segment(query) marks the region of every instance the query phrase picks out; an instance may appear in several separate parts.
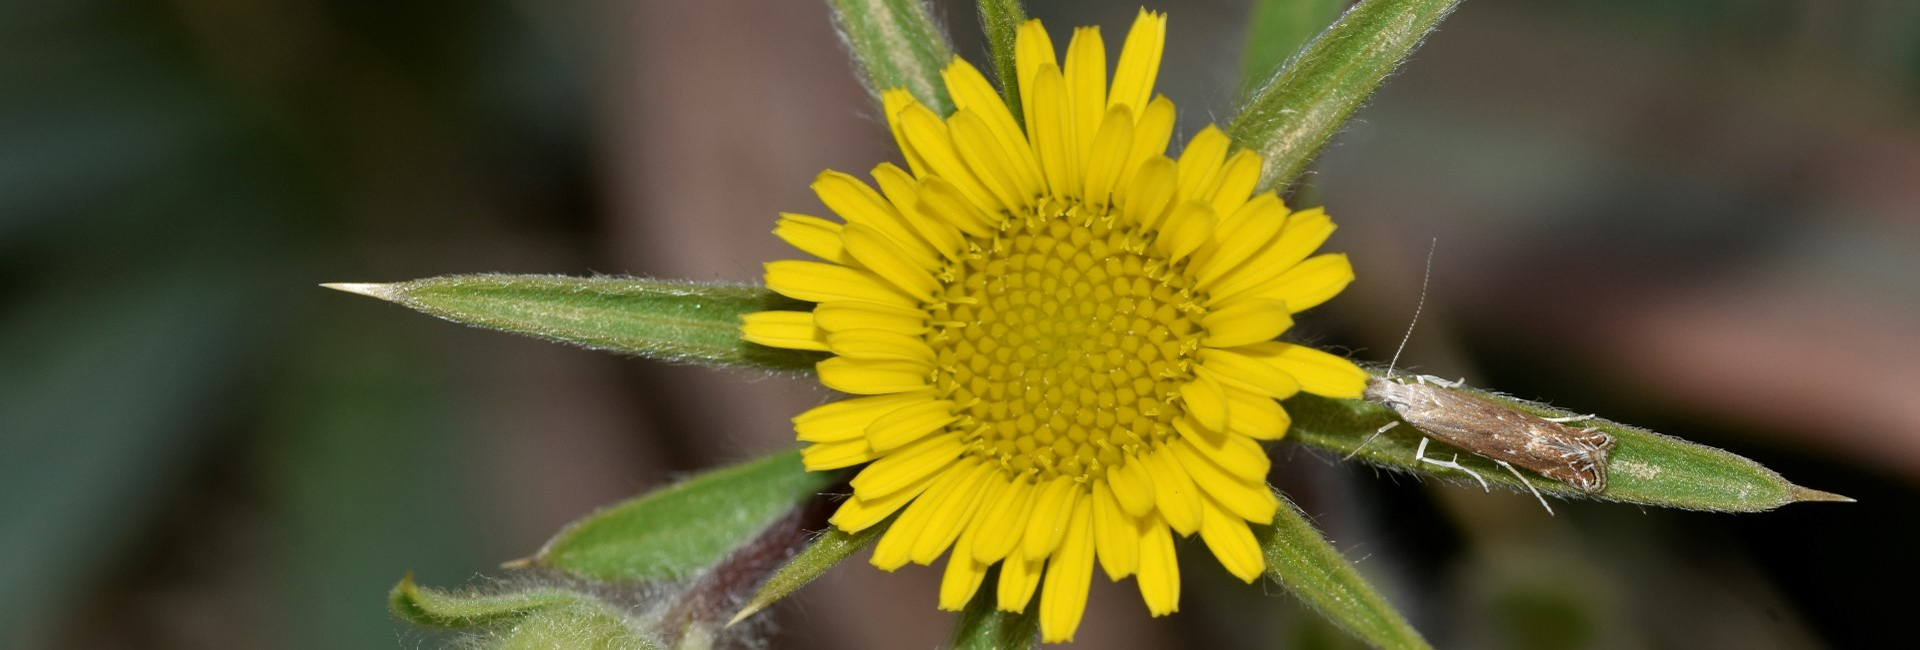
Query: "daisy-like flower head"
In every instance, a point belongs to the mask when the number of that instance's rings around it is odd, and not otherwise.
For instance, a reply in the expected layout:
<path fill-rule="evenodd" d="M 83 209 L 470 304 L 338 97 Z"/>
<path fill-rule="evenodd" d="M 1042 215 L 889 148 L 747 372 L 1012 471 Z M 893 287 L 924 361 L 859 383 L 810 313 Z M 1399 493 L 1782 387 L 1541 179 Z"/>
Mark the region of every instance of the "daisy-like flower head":
<path fill-rule="evenodd" d="M 863 465 L 831 523 L 851 533 L 898 516 L 874 549 L 872 563 L 886 570 L 948 556 L 938 605 L 956 611 L 971 599 L 996 563 L 998 608 L 1022 612 L 1038 590 L 1041 634 L 1049 643 L 1070 640 L 1082 617 L 1095 561 L 1112 580 L 1133 576 L 1153 616 L 1177 611 L 1180 588 L 1173 537 L 1198 534 L 1227 570 L 1250 582 L 1265 568 L 1249 523 L 1269 523 L 1280 503 L 1265 482 L 1270 462 L 1259 441 L 1282 438 L 1290 420 L 1277 400 L 1301 391 L 1358 399 L 1367 375 L 1343 358 L 1278 340 L 1297 313 L 1336 295 L 1354 276 L 1344 254 L 1310 256 L 1335 227 L 1320 209 L 1292 212 L 1271 192 L 1253 195 L 1263 161 L 1210 126 L 1189 141 L 1177 160 L 1165 156 L 1175 120 L 1175 106 L 1152 92 L 1165 39 L 1165 16 L 1142 10 L 1126 38 L 1112 81 L 1106 79 L 1104 43 L 1097 28 L 1076 29 L 1062 67 L 1041 24 L 1032 20 L 1017 32 L 1016 55 L 1022 114 L 1018 121 L 978 69 L 957 58 L 942 74 L 958 111 L 944 119 L 900 89 L 883 94 L 886 116 L 909 169 L 883 163 L 871 171 L 876 187 L 850 175 L 827 170 L 812 185 L 825 205 L 845 221 L 783 213 L 774 233 L 819 261 L 776 261 L 766 265 L 766 285 L 784 295 L 818 304 L 812 311 L 766 311 L 745 317 L 744 336 L 763 345 L 833 353 L 817 367 L 823 385 L 859 396 L 816 408 L 793 419 L 809 470 Z"/>

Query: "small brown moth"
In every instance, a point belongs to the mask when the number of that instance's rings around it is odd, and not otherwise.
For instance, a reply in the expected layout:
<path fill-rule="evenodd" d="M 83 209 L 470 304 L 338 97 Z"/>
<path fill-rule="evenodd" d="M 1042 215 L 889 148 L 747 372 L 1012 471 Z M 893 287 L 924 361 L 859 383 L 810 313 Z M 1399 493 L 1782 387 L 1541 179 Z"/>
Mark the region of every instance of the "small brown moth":
<path fill-rule="evenodd" d="M 1589 428 L 1580 430 L 1564 423 L 1593 417 L 1547 418 L 1515 411 L 1480 398 L 1448 390 L 1459 384 L 1422 374 L 1411 379 L 1370 378 L 1363 397 L 1394 410 L 1401 418 L 1427 436 L 1487 458 L 1514 473 L 1538 498 L 1540 494 L 1512 466 L 1522 467 L 1592 494 L 1606 487 L 1606 460 L 1615 440 L 1608 434 Z M 1484 478 L 1454 461 L 1443 461 L 1425 456 L 1428 439 L 1423 439 L 1415 455 L 1418 461 L 1464 471 L 1486 486 Z M 1380 433 L 1399 425 L 1397 421 L 1381 427 Z"/>
<path fill-rule="evenodd" d="M 1606 461 L 1615 441 L 1611 436 L 1591 428 L 1577 429 L 1565 423 L 1594 419 L 1592 415 L 1549 418 L 1519 412 L 1480 398 L 1451 390 L 1462 384 L 1427 375 L 1416 375 L 1409 379 L 1394 379 L 1392 369 L 1410 337 L 1424 304 L 1427 279 L 1423 278 L 1420 300 L 1406 334 L 1389 365 L 1386 377 L 1371 377 L 1363 393 L 1364 398 L 1392 409 L 1401 419 L 1426 435 L 1416 450 L 1416 461 L 1466 472 L 1488 490 L 1488 483 L 1476 472 L 1458 463 L 1458 457 L 1445 461 L 1425 456 L 1428 444 L 1434 438 L 1493 461 L 1516 476 L 1552 515 L 1552 508 L 1526 478 L 1513 467 L 1517 465 L 1592 494 L 1606 489 Z M 1376 430 L 1374 437 L 1401 424 L 1393 421 Z M 1426 276 L 1430 278 L 1434 248 L 1430 248 Z M 1374 439 L 1370 436 L 1349 458 Z"/>

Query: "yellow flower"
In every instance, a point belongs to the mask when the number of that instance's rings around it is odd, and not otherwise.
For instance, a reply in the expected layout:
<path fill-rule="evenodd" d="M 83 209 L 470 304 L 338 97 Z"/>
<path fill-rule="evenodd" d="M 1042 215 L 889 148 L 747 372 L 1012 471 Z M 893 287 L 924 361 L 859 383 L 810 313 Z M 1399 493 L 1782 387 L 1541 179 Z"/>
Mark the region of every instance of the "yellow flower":
<path fill-rule="evenodd" d="M 812 187 L 842 222 L 783 213 L 774 234 L 821 261 L 775 261 L 766 266 L 766 285 L 784 295 L 818 304 L 813 311 L 760 312 L 745 317 L 744 337 L 769 346 L 832 352 L 817 368 L 823 385 L 860 396 L 822 406 L 793 419 L 808 469 L 827 470 L 864 464 L 831 522 L 851 533 L 899 516 L 874 549 L 872 563 L 886 571 L 949 554 L 938 605 L 963 608 L 998 563 L 997 603 L 1002 610 L 1023 611 L 1040 586 L 1039 622 L 1046 642 L 1069 641 L 1081 621 L 1095 560 L 1112 580 L 1133 575 L 1153 616 L 1176 612 L 1180 593 L 1173 537 L 1198 534 L 1230 573 L 1252 582 L 1265 567 L 1248 522 L 1269 523 L 1280 503 L 1265 482 L 1270 463 L 1259 441 L 1282 438 L 1290 421 L 1277 400 L 1301 391 L 1358 399 L 1367 375 L 1343 358 L 1274 339 L 1291 325 L 1291 315 L 1333 297 L 1354 277 L 1344 254 L 1309 256 L 1335 228 L 1320 209 L 1292 212 L 1271 192 L 1252 195 L 1263 161 L 1210 126 L 1189 141 L 1177 161 L 1164 155 L 1175 123 L 1174 105 L 1152 92 L 1165 39 L 1165 16 L 1143 10 L 1127 36 L 1110 86 L 1098 28 L 1076 29 L 1062 68 L 1039 21 L 1022 26 L 1015 45 L 1023 118 L 1017 121 L 980 71 L 958 58 L 942 74 L 958 111 L 944 120 L 900 89 L 883 94 L 885 113 L 909 169 L 882 163 L 871 172 L 878 189 L 839 171 L 822 172 Z"/>

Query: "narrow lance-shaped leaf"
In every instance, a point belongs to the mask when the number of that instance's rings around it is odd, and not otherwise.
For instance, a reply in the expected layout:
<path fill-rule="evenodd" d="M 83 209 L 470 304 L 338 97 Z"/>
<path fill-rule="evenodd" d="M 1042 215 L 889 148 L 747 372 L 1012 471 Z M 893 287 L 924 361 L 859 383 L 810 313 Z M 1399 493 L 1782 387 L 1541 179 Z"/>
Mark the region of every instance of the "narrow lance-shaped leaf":
<path fill-rule="evenodd" d="M 1339 15 L 1348 0 L 1255 0 L 1242 56 L 1241 99 L 1245 99 L 1269 79 L 1312 38 L 1328 26 Z"/>
<path fill-rule="evenodd" d="M 473 647 L 502 648 L 592 648 L 604 650 L 655 650 L 663 646 L 631 627 L 615 609 L 589 595 L 565 589 L 545 588 L 495 594 L 456 594 L 417 586 L 409 573 L 390 594 L 389 606 L 396 615 L 418 625 L 476 632 Z"/>
<path fill-rule="evenodd" d="M 729 626 L 742 621 L 796 591 L 853 554 L 871 544 L 891 525 L 893 518 L 854 533 L 848 533 L 832 527 L 823 532 L 771 576 L 751 599 L 727 622 Z"/>
<path fill-rule="evenodd" d="M 939 72 L 953 57 L 952 48 L 946 35 L 938 26 L 924 0 L 829 0 L 837 28 L 862 74 L 862 81 L 878 101 L 881 92 L 893 88 L 906 88 L 922 103 L 943 116 L 951 113 L 953 108 Z"/>
<path fill-rule="evenodd" d="M 819 492 L 831 479 L 831 474 L 807 472 L 800 463 L 798 452 L 789 452 L 711 472 L 597 512 L 562 529 L 529 563 L 561 569 L 577 575 L 604 580 L 674 579 L 689 576 L 717 562 L 800 501 Z"/>
<path fill-rule="evenodd" d="M 804 308 L 804 303 L 794 302 L 757 286 L 613 277 L 578 278 L 559 276 L 482 274 L 449 276 L 386 284 L 339 283 L 324 286 L 394 302 L 451 321 L 585 347 L 665 360 L 728 366 L 749 366 L 789 371 L 810 369 L 823 355 L 758 346 L 740 339 L 741 314 L 764 310 Z"/>
<path fill-rule="evenodd" d="M 1039 637 L 1037 609 L 1038 599 L 1031 602 L 1026 610 L 1018 613 L 1002 611 L 995 606 L 997 598 L 992 586 L 998 583 L 998 568 L 990 569 L 983 579 L 983 588 L 979 589 L 956 620 L 954 637 L 950 647 L 954 650 L 1013 650 L 1036 647 Z"/>
<path fill-rule="evenodd" d="M 1282 504 L 1271 525 L 1255 525 L 1254 531 L 1265 555 L 1267 574 L 1333 623 L 1374 647 L 1392 649 L 1414 649 L 1430 647 L 1422 637 L 1307 520 L 1305 514 L 1282 495 Z"/>
<path fill-rule="evenodd" d="M 1231 123 L 1227 131 L 1237 143 L 1266 157 L 1260 187 L 1277 189 L 1292 183 L 1316 154 L 1401 62 L 1409 56 L 1426 36 L 1460 0 L 1363 0 L 1324 32 L 1286 66 L 1252 93 Z"/>
<path fill-rule="evenodd" d="M 1542 493 L 1564 497 L 1581 497 L 1696 510 L 1755 512 L 1803 501 L 1850 501 L 1845 497 L 1797 486 L 1772 471 L 1744 457 L 1707 446 L 1600 419 L 1577 421 L 1574 426 L 1590 427 L 1613 436 L 1615 442 L 1608 464 L 1606 489 L 1592 495 L 1564 483 L 1535 475 L 1528 482 Z M 1286 400 L 1285 407 L 1294 420 L 1288 438 L 1345 456 L 1359 450 L 1356 457 L 1374 465 L 1479 485 L 1464 474 L 1415 461 L 1416 449 L 1424 435 L 1405 423 L 1374 438 L 1373 433 L 1381 426 L 1399 419 L 1389 408 L 1368 401 L 1332 399 L 1303 394 Z M 1457 452 L 1459 463 L 1478 472 L 1487 482 L 1518 490 L 1526 490 L 1512 474 L 1487 459 L 1436 442 L 1428 448 L 1428 456 L 1451 460 Z M 1449 389 L 1524 413 L 1545 417 L 1564 417 L 1577 414 L 1463 386 Z"/>
<path fill-rule="evenodd" d="M 994 69 L 1004 98 L 1015 120 L 1024 123 L 1024 116 L 1019 91 L 1015 54 L 1016 36 L 1020 26 L 1026 22 L 1027 18 L 1020 0 L 980 0 L 978 6 L 982 28 L 987 41 Z"/>

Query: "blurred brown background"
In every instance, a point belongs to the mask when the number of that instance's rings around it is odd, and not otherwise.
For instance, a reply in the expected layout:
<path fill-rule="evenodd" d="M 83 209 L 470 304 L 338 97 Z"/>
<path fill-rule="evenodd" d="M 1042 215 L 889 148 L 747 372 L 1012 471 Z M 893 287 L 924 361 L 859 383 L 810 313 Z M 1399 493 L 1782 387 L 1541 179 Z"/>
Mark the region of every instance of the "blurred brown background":
<path fill-rule="evenodd" d="M 896 155 L 832 32 L 824 2 L 513 2 L 13 0 L 0 10 L 0 646 L 30 648 L 342 648 L 434 646 L 438 638 L 390 619 L 382 595 L 408 569 L 428 585 L 480 584 L 574 517 L 682 474 L 791 446 L 787 417 L 831 396 L 810 382 L 625 359 L 456 326 L 314 285 L 468 272 L 613 273 L 750 282 L 763 261 L 790 254 L 768 233 L 777 210 L 818 211 L 806 184 L 823 167 L 859 172 Z M 1301 334 L 1378 363 L 1390 357 L 1414 309 L 1429 241 L 1439 239 L 1426 312 L 1401 364 L 1748 454 L 1800 483 L 1862 499 L 1754 515 L 1714 515 L 1579 502 L 1549 518 L 1527 497 L 1428 485 L 1280 445 L 1275 477 L 1441 648 L 1881 647 L 1909 640 L 1906 588 L 1919 582 L 1920 372 L 1920 4 L 1895 0 L 1844 2 L 1471 0 L 1322 157 L 1294 204 L 1326 204 L 1343 228 L 1328 247 L 1352 253 L 1359 281 L 1304 322 Z M 1096 585 L 1079 648 L 1347 646 L 1276 586 L 1239 586 L 1200 552 L 1189 558 L 1182 614 L 1149 620 L 1131 584 Z M 936 569 L 883 574 L 858 561 L 839 568 L 778 610 L 777 648 L 926 648 L 944 643 L 950 616 L 934 610 Z M 1173 5 L 1162 90 L 1180 105 L 1184 133 L 1231 116 L 1247 6 L 1226 0 Z M 1117 43 L 1137 3 L 1038 1 L 1029 10 L 1053 30 L 1098 23 Z M 941 2 L 960 54 L 984 60 L 970 4 Z"/>

